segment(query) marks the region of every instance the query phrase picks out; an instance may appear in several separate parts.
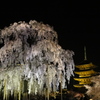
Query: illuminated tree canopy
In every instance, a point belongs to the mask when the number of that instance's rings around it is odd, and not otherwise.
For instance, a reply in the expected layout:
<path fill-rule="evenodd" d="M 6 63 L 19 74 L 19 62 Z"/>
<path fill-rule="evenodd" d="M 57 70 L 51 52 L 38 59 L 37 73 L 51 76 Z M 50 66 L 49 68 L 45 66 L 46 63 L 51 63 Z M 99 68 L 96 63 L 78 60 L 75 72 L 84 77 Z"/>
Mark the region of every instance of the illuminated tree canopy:
<path fill-rule="evenodd" d="M 0 90 L 3 94 L 3 98 L 5 99 L 9 98 L 9 94 L 17 98 L 21 99 L 21 94 L 25 93 L 30 94 L 48 95 L 52 91 L 57 91 L 59 86 L 59 83 L 62 83 L 62 88 L 66 88 L 66 84 L 67 80 L 69 83 L 70 79 L 70 77 L 75 74 L 73 74 L 74 68 L 74 63 L 73 58 L 74 52 L 69 50 L 65 50 L 61 48 L 61 47 L 58 43 L 58 36 L 56 32 L 53 28 L 47 24 L 40 23 L 34 20 L 32 20 L 28 23 L 24 22 L 16 22 L 12 24 L 8 27 L 6 27 L 0 31 Z"/>
<path fill-rule="evenodd" d="M 100 100 L 100 75 L 95 75 L 97 76 L 93 76 L 92 75 L 91 80 L 93 84 L 94 85 L 89 86 L 91 85 L 85 85 L 85 87 L 87 90 L 86 94 L 92 99 L 95 100 Z"/>

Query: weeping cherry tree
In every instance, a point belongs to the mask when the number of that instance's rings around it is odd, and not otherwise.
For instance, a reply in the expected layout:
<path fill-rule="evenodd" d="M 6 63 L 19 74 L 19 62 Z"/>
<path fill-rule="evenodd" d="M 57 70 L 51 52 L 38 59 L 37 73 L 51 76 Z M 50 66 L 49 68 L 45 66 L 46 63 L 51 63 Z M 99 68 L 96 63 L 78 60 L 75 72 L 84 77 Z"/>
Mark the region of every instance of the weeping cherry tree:
<path fill-rule="evenodd" d="M 47 24 L 43 24 L 42 22 L 38 22 L 34 20 L 32 20 L 28 23 L 24 22 L 25 21 L 16 22 L 12 24 L 8 27 L 3 28 L 5 29 L 0 30 L 0 92 L 3 96 L 3 99 L 5 100 L 9 99 L 9 96 L 13 96 L 13 97 L 18 99 L 19 100 L 23 97 L 24 98 L 25 93 L 28 95 L 32 94 L 33 95 L 38 95 L 47 96 L 49 99 L 49 95 L 51 91 L 56 92 L 59 88 L 59 84 L 61 83 L 61 88 L 66 88 L 67 86 L 66 82 L 70 82 L 70 77 L 74 75 L 73 73 L 75 66 L 74 68 L 74 63 L 73 58 L 74 52 L 69 50 L 65 50 L 61 48 L 61 47 L 58 43 L 58 36 L 57 34 L 52 27 Z"/>

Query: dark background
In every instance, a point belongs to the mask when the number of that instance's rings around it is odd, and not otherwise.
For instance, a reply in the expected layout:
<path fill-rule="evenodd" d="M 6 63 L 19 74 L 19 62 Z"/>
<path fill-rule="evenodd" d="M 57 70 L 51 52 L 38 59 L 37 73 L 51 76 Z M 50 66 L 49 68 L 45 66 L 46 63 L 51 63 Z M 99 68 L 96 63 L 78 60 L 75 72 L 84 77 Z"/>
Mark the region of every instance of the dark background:
<path fill-rule="evenodd" d="M 11 24 L 15 22 L 23 21 L 28 22 L 31 20 L 35 20 L 39 22 L 43 22 L 44 24 L 48 24 L 51 26 L 53 26 L 54 30 L 58 33 L 58 37 L 59 45 L 61 45 L 63 49 L 68 49 L 74 51 L 75 55 L 73 56 L 75 63 L 76 64 L 77 64 L 84 60 L 84 46 L 86 46 L 87 54 L 87 60 L 97 65 L 100 67 L 100 25 L 100 12 L 99 3 L 95 3 L 90 4 L 91 2 L 87 4 L 87 1 L 86 3 L 82 2 L 68 2 L 65 0 L 67 2 L 61 1 L 52 1 L 54 2 L 49 1 L 43 2 L 44 1 L 31 2 L 29 1 L 25 2 L 25 1 L 21 3 L 19 2 L 14 1 L 13 3 L 8 3 L 6 2 L 7 5 L 2 6 L 0 10 L 0 29 L 2 29 L 6 26 L 7 27 Z M 3 5 L 2 2 L 1 5 Z"/>

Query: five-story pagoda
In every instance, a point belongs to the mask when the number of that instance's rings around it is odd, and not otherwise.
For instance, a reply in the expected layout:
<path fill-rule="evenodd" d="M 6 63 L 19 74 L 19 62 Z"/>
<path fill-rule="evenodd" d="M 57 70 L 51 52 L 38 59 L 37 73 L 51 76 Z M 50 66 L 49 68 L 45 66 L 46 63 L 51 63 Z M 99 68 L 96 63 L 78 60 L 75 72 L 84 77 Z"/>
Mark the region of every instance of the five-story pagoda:
<path fill-rule="evenodd" d="M 97 66 L 93 64 L 93 63 L 88 61 L 87 59 L 86 52 L 86 47 L 84 47 L 84 60 L 79 64 L 75 66 L 75 72 L 74 70 L 75 75 L 74 80 L 74 86 L 73 84 L 74 88 L 84 88 L 84 85 L 89 84 L 90 86 L 91 82 L 90 77 L 97 74 L 97 71 L 96 73 L 95 69 Z"/>

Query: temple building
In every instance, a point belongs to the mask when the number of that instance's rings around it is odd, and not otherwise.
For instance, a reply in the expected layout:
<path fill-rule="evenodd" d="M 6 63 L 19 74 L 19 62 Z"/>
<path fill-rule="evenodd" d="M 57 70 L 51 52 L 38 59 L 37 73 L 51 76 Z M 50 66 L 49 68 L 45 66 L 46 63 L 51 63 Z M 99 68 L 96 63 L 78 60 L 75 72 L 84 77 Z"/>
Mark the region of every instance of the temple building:
<path fill-rule="evenodd" d="M 85 87 L 83 86 L 87 84 L 91 85 L 92 84 L 90 78 L 92 76 L 97 74 L 99 72 L 95 71 L 95 70 L 97 66 L 93 64 L 93 63 L 88 61 L 86 55 L 86 49 L 84 46 L 84 60 L 82 62 L 75 66 L 75 71 L 74 72 L 75 76 L 74 79 L 74 83 L 73 87 L 81 90 L 81 89 Z"/>

